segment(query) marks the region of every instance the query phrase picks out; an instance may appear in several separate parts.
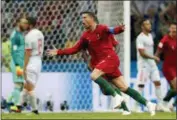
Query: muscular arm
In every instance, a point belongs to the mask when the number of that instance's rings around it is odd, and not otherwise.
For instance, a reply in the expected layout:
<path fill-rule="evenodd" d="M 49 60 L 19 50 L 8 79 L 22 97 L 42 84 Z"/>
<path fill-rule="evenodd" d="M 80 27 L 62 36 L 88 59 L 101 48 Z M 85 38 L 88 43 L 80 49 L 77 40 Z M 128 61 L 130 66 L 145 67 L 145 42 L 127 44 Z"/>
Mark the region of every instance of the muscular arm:
<path fill-rule="evenodd" d="M 122 25 L 120 26 L 112 27 L 108 27 L 106 31 L 112 34 L 119 34 L 123 32 L 124 32 L 124 25 Z"/>
<path fill-rule="evenodd" d="M 162 50 L 161 49 L 157 49 L 155 53 L 155 56 L 160 57 L 160 55 L 162 52 Z"/>
<path fill-rule="evenodd" d="M 57 50 L 57 54 L 60 55 L 69 55 L 74 54 L 78 52 L 82 49 L 83 41 L 83 39 L 81 39 L 75 44 L 77 45 L 75 45 L 71 48 L 67 48 L 62 50 L 60 49 Z"/>
<path fill-rule="evenodd" d="M 144 49 L 138 49 L 139 52 L 142 57 L 149 59 L 154 59 L 154 56 L 148 55 L 145 51 Z"/>

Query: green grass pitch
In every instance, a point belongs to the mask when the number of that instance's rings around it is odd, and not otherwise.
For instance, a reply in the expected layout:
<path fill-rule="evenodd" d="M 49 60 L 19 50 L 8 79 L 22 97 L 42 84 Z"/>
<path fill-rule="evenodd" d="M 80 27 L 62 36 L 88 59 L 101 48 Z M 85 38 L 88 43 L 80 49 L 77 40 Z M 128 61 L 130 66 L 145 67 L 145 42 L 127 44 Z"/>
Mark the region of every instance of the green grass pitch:
<path fill-rule="evenodd" d="M 2 119 L 34 119 L 66 119 L 161 119 L 159 120 L 166 119 L 172 119 L 176 120 L 176 114 L 175 112 L 171 113 L 157 112 L 156 115 L 151 117 L 149 113 L 132 113 L 131 115 L 125 116 L 121 115 L 121 113 L 112 112 L 87 112 L 89 113 L 86 112 L 82 113 L 40 113 L 40 115 L 30 115 L 26 113 L 2 113 Z"/>

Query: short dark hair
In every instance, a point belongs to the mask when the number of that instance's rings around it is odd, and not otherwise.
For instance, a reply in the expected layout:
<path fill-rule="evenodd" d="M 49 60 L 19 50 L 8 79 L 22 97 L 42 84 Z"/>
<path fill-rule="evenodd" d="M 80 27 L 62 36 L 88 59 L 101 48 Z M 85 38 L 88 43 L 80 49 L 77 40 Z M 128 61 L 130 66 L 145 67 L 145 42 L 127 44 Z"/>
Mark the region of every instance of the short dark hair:
<path fill-rule="evenodd" d="M 141 27 L 143 25 L 145 21 L 149 21 L 151 20 L 147 18 L 143 18 L 140 22 Z"/>
<path fill-rule="evenodd" d="M 82 14 L 80 15 L 87 14 L 93 18 L 96 23 L 99 23 L 97 16 L 96 17 L 95 13 L 88 11 L 84 11 L 80 13 Z"/>
<path fill-rule="evenodd" d="M 36 17 L 28 16 L 27 19 L 29 24 L 33 26 L 35 26 L 37 23 L 37 18 Z"/>
<path fill-rule="evenodd" d="M 171 22 L 170 25 L 177 25 L 177 22 Z"/>
<path fill-rule="evenodd" d="M 23 15 L 21 15 L 17 18 L 16 23 L 17 25 L 22 19 L 26 19 L 27 18 Z"/>

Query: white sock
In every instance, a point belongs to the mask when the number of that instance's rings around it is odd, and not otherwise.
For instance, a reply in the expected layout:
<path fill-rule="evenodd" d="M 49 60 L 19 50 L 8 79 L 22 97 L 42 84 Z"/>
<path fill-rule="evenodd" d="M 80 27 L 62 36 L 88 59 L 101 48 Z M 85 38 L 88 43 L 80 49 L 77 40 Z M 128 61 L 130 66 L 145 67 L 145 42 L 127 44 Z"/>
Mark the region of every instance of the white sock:
<path fill-rule="evenodd" d="M 30 103 L 32 107 L 32 110 L 37 110 L 37 101 L 34 91 L 30 91 L 29 93 L 30 97 Z"/>
<path fill-rule="evenodd" d="M 26 89 L 22 89 L 24 90 L 20 93 L 20 99 L 18 105 L 23 105 L 24 101 L 25 103 L 25 98 L 27 97 L 28 93 Z"/>
<path fill-rule="evenodd" d="M 159 102 L 163 102 L 163 98 L 161 90 L 161 86 L 155 86 L 155 93 L 159 101 Z"/>

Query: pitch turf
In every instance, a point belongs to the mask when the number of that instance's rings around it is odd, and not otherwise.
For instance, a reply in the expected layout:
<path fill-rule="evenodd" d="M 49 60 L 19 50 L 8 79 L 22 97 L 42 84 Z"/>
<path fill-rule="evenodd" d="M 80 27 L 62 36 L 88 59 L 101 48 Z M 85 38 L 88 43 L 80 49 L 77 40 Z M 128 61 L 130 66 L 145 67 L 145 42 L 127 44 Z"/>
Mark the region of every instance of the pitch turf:
<path fill-rule="evenodd" d="M 88 113 L 40 113 L 40 115 L 27 115 L 27 113 L 10 113 L 12 114 L 6 113 L 2 113 L 2 119 L 34 119 L 66 119 L 176 119 L 176 114 L 175 112 L 171 113 L 167 113 L 161 112 L 156 113 L 156 115 L 152 117 L 148 114 L 150 113 L 132 113 L 131 115 L 125 116 L 121 115 L 121 113 L 113 113 L 109 112 L 101 113 L 95 112 L 92 112 Z"/>

